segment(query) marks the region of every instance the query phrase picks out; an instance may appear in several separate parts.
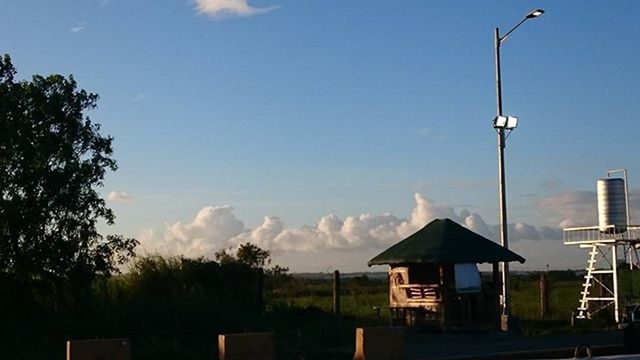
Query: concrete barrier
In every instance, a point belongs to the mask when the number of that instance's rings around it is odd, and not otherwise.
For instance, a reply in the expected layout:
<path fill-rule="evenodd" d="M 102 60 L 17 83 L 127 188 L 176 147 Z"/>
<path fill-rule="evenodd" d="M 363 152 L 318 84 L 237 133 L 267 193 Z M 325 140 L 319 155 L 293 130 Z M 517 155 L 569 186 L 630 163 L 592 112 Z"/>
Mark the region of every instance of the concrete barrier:
<path fill-rule="evenodd" d="M 70 340 L 66 342 L 67 352 L 66 360 L 130 360 L 130 343 L 128 339 L 101 339 L 97 340 Z"/>
<path fill-rule="evenodd" d="M 218 360 L 275 360 L 275 342 L 273 333 L 244 333 L 240 334 L 222 334 L 218 335 Z"/>
<path fill-rule="evenodd" d="M 356 342 L 354 360 L 402 360 L 406 358 L 405 353 L 405 338 L 403 329 L 399 327 L 372 327 L 368 328 L 356 328 Z"/>

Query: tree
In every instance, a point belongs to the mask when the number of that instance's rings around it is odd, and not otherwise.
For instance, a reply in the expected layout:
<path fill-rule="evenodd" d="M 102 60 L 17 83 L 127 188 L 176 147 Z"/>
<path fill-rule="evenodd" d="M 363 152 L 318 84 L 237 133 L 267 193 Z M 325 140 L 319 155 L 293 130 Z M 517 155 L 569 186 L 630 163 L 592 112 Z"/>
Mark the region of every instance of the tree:
<path fill-rule="evenodd" d="M 271 257 L 270 251 L 262 249 L 256 245 L 248 242 L 241 245 L 238 249 L 236 255 L 238 261 L 244 264 L 253 268 L 263 268 L 271 262 Z"/>
<path fill-rule="evenodd" d="M 262 249 L 256 245 L 249 242 L 247 242 L 240 245 L 236 250 L 235 256 L 232 252 L 230 254 L 226 249 L 222 249 L 214 254 L 216 261 L 222 265 L 237 263 L 253 268 L 259 268 L 264 269 L 271 261 L 271 256 L 270 251 Z"/>
<path fill-rule="evenodd" d="M 16 70 L 7 54 L 0 61 L 0 274 L 23 281 L 40 282 L 64 280 L 79 286 L 86 285 L 95 275 L 109 275 L 117 271 L 117 267 L 133 256 L 136 240 L 113 235 L 101 236 L 96 227 L 99 220 L 113 225 L 115 216 L 95 189 L 101 186 L 107 170 L 115 171 L 118 167 L 112 156 L 112 138 L 99 134 L 100 126 L 83 114 L 96 107 L 98 95 L 78 89 L 73 76 L 66 78 L 60 75 L 33 76 L 31 81 L 15 81 Z"/>
<path fill-rule="evenodd" d="M 221 249 L 214 254 L 216 261 L 222 265 L 226 265 L 237 262 L 237 260 L 234 256 L 233 254 L 227 252 L 226 249 Z"/>
<path fill-rule="evenodd" d="M 258 268 L 263 269 L 271 263 L 271 254 L 269 250 L 265 250 L 249 242 L 247 242 L 240 245 L 236 250 L 235 256 L 233 253 L 228 253 L 226 249 L 222 249 L 215 253 L 215 259 L 222 265 L 233 263 L 239 263 L 252 268 Z"/>

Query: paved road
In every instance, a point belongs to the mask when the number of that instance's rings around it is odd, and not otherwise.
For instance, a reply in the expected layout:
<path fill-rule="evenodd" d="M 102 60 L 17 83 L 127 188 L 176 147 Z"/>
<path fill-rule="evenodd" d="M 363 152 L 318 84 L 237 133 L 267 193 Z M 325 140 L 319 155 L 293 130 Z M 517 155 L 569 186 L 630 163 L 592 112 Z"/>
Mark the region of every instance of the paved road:
<path fill-rule="evenodd" d="M 454 334 L 413 334 L 407 337 L 407 354 L 410 359 L 431 359 L 458 358 L 479 356 L 485 358 L 492 354 L 496 355 L 509 353 L 540 352 L 557 349 L 573 349 L 582 343 L 592 347 L 613 346 L 623 346 L 623 338 L 621 332 L 616 331 L 591 334 L 552 336 L 543 336 L 527 337 L 510 335 L 502 333 Z"/>

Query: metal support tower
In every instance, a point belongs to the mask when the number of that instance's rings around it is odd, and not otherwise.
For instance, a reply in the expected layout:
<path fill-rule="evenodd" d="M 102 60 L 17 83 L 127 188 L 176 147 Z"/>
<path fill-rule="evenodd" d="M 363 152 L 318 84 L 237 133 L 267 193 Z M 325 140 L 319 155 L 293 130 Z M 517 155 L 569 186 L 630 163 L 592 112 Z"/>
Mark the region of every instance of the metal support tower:
<path fill-rule="evenodd" d="M 581 295 L 577 318 L 582 319 L 588 319 L 596 313 L 613 305 L 615 322 L 619 322 L 619 296 L 617 268 L 618 264 L 618 247 L 627 248 L 632 248 L 637 260 L 637 248 L 640 243 L 640 225 L 627 225 L 625 233 L 616 233 L 611 225 L 611 231 L 600 231 L 600 226 L 573 228 L 568 228 L 563 231 L 565 245 L 576 245 L 590 250 L 584 277 L 583 289 Z M 598 294 L 594 293 L 595 288 L 601 289 Z M 631 267 L 638 267 L 637 261 Z"/>

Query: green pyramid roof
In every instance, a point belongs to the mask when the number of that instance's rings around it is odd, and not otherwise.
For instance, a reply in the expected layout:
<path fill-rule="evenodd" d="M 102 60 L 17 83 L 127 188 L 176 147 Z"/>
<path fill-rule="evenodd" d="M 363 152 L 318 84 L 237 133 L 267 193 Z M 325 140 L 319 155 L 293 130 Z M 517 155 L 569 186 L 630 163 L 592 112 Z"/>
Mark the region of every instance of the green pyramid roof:
<path fill-rule="evenodd" d="M 420 230 L 386 250 L 369 261 L 368 265 L 424 263 L 485 263 L 518 261 L 523 264 L 526 260 L 517 254 L 490 240 L 448 219 L 435 219 Z"/>

